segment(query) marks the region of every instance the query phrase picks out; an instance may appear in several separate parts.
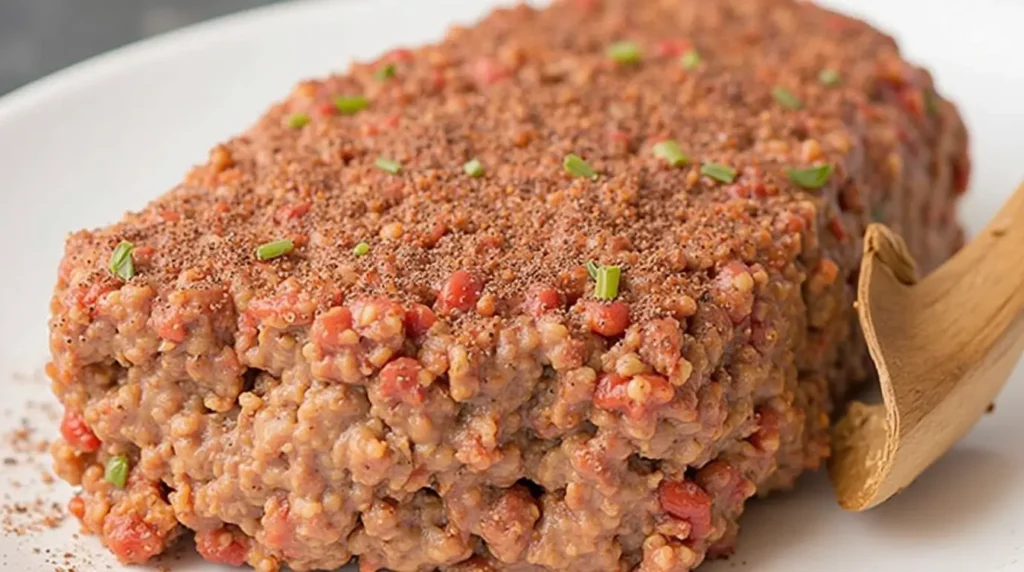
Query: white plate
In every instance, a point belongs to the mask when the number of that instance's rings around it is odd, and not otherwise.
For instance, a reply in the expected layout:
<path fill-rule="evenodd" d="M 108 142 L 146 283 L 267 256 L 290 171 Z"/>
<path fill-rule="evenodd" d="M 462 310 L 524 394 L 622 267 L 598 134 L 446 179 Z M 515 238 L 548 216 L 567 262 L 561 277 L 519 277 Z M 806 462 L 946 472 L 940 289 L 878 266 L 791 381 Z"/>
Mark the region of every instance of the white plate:
<path fill-rule="evenodd" d="M 0 286 L 0 374 L 6 396 L 0 411 L 0 429 L 6 436 L 22 417 L 30 417 L 46 438 L 56 433 L 41 404 L 51 402 L 40 371 L 46 359 L 47 303 L 66 231 L 113 222 L 124 210 L 138 208 L 178 180 L 214 143 L 245 128 L 271 101 L 284 96 L 296 80 L 345 67 L 351 58 L 370 58 L 395 45 L 413 45 L 439 37 L 451 22 L 470 22 L 496 3 L 479 0 L 349 0 L 285 4 L 191 28 L 112 53 L 46 79 L 0 100 L 0 243 L 3 253 Z M 739 552 L 730 560 L 701 568 L 709 572 L 756 570 L 760 572 L 861 572 L 865 570 L 928 570 L 932 572 L 992 572 L 1024 569 L 1024 372 L 1019 367 L 1015 379 L 999 400 L 998 409 L 910 490 L 877 511 L 855 516 L 838 510 L 822 475 L 808 476 L 796 493 L 753 504 L 744 520 Z M 1024 51 L 1024 2 L 1009 0 L 938 2 L 931 0 L 831 0 L 826 3 L 867 18 L 898 36 L 908 55 L 933 69 L 944 92 L 958 102 L 972 130 L 976 177 L 962 210 L 971 231 L 978 231 L 1024 174 L 1024 67 L 1018 58 Z M 74 538 L 75 524 L 70 523 L 38 535 L 0 537 L 0 570 L 54 570 L 66 551 L 76 554 L 68 563 L 79 570 L 120 569 L 91 537 Z M 72 492 L 66 485 L 41 485 L 38 466 L 49 458 L 37 455 L 35 467 L 20 453 L 17 467 L 1 466 L 0 496 L 28 501 L 41 497 L 63 503 Z M 169 567 L 208 572 L 218 568 L 193 561 L 186 565 L 170 560 Z M 12 456 L 5 438 L 0 457 Z"/>

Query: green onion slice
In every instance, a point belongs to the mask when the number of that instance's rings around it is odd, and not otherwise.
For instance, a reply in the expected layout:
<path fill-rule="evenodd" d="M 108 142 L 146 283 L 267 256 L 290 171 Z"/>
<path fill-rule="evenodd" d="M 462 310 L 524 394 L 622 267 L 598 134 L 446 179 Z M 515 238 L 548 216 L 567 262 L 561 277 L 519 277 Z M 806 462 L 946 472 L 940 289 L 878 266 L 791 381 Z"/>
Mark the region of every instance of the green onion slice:
<path fill-rule="evenodd" d="M 777 102 L 784 107 L 791 110 L 800 110 L 803 106 L 802 101 L 792 93 L 784 88 L 780 87 L 775 87 L 772 91 L 772 95 Z"/>
<path fill-rule="evenodd" d="M 597 179 L 597 172 L 585 161 L 580 157 L 574 154 L 570 154 L 565 157 L 563 164 L 564 170 L 568 173 L 576 177 L 590 178 L 591 180 Z"/>
<path fill-rule="evenodd" d="M 135 246 L 130 241 L 121 241 L 115 248 L 110 258 L 109 267 L 110 271 L 116 276 L 126 281 L 133 277 L 135 273 L 132 255 Z"/>
<path fill-rule="evenodd" d="M 630 41 L 622 41 L 611 44 L 608 48 L 606 53 L 610 59 L 620 64 L 636 64 L 641 60 L 642 54 L 637 44 Z"/>
<path fill-rule="evenodd" d="M 834 170 L 832 164 L 824 164 L 818 166 L 802 169 L 791 169 L 787 170 L 787 174 L 790 180 L 797 185 L 805 189 L 814 190 L 822 188 L 829 180 Z"/>
<path fill-rule="evenodd" d="M 723 183 L 730 184 L 735 181 L 737 170 L 730 166 L 719 163 L 707 163 L 702 165 L 700 170 L 701 174 Z"/>
<path fill-rule="evenodd" d="M 338 96 L 334 98 L 334 103 L 339 112 L 343 114 L 354 114 L 367 108 L 369 104 L 369 100 L 367 98 L 360 96 Z"/>
<path fill-rule="evenodd" d="M 597 271 L 595 293 L 595 297 L 601 300 L 614 300 L 618 295 L 619 284 L 621 276 L 621 268 L 618 266 L 600 266 Z"/>
<path fill-rule="evenodd" d="M 400 162 L 383 157 L 379 157 L 375 162 L 375 166 L 379 169 L 394 175 L 400 174 L 403 168 Z"/>
<path fill-rule="evenodd" d="M 680 167 L 688 164 L 690 160 L 686 153 L 683 152 L 679 144 L 673 140 L 661 141 L 653 147 L 653 151 L 656 157 L 665 160 L 671 167 Z"/>
<path fill-rule="evenodd" d="M 463 168 L 465 173 L 471 177 L 476 178 L 483 176 L 484 170 L 482 163 L 477 159 L 472 159 L 464 164 Z"/>
<path fill-rule="evenodd" d="M 123 489 L 126 484 L 129 471 L 129 463 L 128 458 L 124 455 L 118 455 L 107 460 L 104 473 L 104 479 L 119 489 Z"/>
<path fill-rule="evenodd" d="M 260 245 L 257 249 L 256 254 L 258 260 L 265 261 L 277 258 L 286 255 L 294 250 L 294 243 L 290 240 L 278 240 Z"/>
<path fill-rule="evenodd" d="M 310 118 L 307 114 L 303 113 L 298 113 L 291 115 L 288 119 L 288 126 L 293 129 L 300 129 L 306 126 L 310 122 Z"/>
<path fill-rule="evenodd" d="M 681 58 L 680 63 L 683 68 L 688 71 L 692 71 L 698 68 L 702 60 L 700 54 L 694 49 L 689 49 Z"/>
<path fill-rule="evenodd" d="M 819 74 L 819 82 L 823 85 L 831 87 L 837 85 L 840 81 L 840 76 L 837 70 L 831 69 L 823 69 Z"/>

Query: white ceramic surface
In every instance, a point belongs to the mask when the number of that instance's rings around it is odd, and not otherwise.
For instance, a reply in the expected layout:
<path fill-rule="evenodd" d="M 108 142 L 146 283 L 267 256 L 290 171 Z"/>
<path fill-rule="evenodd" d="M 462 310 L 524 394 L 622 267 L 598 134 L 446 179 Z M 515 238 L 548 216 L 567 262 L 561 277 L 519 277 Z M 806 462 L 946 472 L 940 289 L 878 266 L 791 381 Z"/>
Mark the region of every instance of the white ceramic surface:
<path fill-rule="evenodd" d="M 0 100 L 0 311 L 0 317 L 0 430 L 5 436 L 26 416 L 45 438 L 57 433 L 42 404 L 50 401 L 41 371 L 46 359 L 46 323 L 48 298 L 66 231 L 109 223 L 168 188 L 217 141 L 246 127 L 272 100 L 282 97 L 296 80 L 345 67 L 352 58 L 369 58 L 397 45 L 413 45 L 439 37 L 451 22 L 469 23 L 496 2 L 481 0 L 316 0 L 278 6 L 198 26 L 123 49 L 52 76 Z M 754 504 L 745 516 L 739 551 L 731 560 L 709 564 L 705 571 L 756 570 L 760 572 L 849 572 L 901 570 L 940 572 L 992 572 L 1024 569 L 1024 371 L 1020 367 L 996 410 L 909 491 L 876 511 L 856 516 L 838 510 L 822 475 L 807 476 L 797 492 Z M 962 211 L 972 233 L 983 225 L 1024 174 L 1024 33 L 1024 2 L 1016 0 L 824 0 L 828 4 L 866 18 L 897 35 L 907 54 L 933 69 L 943 91 L 959 104 L 971 129 L 976 176 Z M 76 554 L 68 562 L 78 570 L 120 570 L 91 537 L 75 538 L 72 521 L 44 534 L 0 537 L 0 570 L 54 570 L 66 551 Z M 42 485 L 37 468 L 20 453 L 18 466 L 0 466 L 3 503 L 42 497 L 63 503 L 72 491 L 66 485 Z M 207 572 L 220 569 L 195 561 L 164 561 L 170 568 Z M 4 438 L 0 458 L 12 455 Z"/>

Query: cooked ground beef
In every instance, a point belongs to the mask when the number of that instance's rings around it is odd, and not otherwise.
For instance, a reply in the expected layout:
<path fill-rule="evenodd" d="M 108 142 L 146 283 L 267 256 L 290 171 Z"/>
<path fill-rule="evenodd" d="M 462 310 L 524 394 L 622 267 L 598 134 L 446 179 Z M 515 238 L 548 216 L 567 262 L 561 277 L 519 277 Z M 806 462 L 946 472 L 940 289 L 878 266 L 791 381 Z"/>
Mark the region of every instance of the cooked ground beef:
<path fill-rule="evenodd" d="M 683 572 L 732 549 L 746 499 L 786 486 L 828 456 L 828 416 L 847 388 L 871 375 L 851 305 L 863 230 L 872 218 L 896 227 L 926 269 L 948 257 L 963 241 L 953 208 L 969 177 L 966 130 L 953 106 L 936 95 L 929 73 L 902 60 L 892 39 L 856 20 L 791 0 L 571 0 L 544 10 L 521 7 L 497 11 L 474 28 L 454 29 L 440 45 L 391 53 L 328 79 L 305 81 L 246 133 L 219 146 L 174 189 L 112 227 L 70 235 L 52 303 L 50 376 L 67 413 L 53 454 L 60 475 L 83 489 L 70 508 L 124 563 L 144 562 L 189 530 L 205 559 L 267 571 L 335 568 L 358 556 L 361 571 L 520 570 Z M 622 267 L 615 300 L 597 299 L 587 263 Z M 134 275 L 109 271 L 112 251 L 130 241 Z M 294 249 L 268 261 L 256 258 L 258 245 L 290 239 Z M 104 465 L 127 460 L 127 484 L 104 476 Z M 570 153 L 584 161 L 571 174 L 562 165 Z M 666 151 L 671 139 L 689 159 Z"/>

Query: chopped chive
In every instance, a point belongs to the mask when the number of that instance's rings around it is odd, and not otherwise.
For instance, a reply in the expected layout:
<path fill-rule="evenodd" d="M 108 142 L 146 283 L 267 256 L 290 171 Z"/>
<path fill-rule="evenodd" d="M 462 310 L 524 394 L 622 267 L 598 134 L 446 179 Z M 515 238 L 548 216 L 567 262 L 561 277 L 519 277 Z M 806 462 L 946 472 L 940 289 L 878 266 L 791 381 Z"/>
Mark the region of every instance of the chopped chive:
<path fill-rule="evenodd" d="M 621 268 L 618 266 L 600 266 L 597 271 L 595 293 L 595 297 L 601 300 L 614 300 L 618 295 L 619 284 L 621 276 Z"/>
<path fill-rule="evenodd" d="M 620 64 L 636 64 L 641 60 L 642 54 L 636 43 L 629 41 L 622 41 L 611 44 L 607 49 L 607 54 L 610 59 Z"/>
<path fill-rule="evenodd" d="M 691 71 L 696 69 L 701 63 L 701 55 L 694 49 L 690 49 L 681 57 L 680 64 L 686 70 Z"/>
<path fill-rule="evenodd" d="M 819 74 L 819 82 L 824 85 L 829 87 L 837 85 L 840 81 L 840 76 L 837 70 L 825 68 Z"/>
<path fill-rule="evenodd" d="M 365 109 L 369 105 L 369 101 L 367 98 L 360 96 L 338 96 L 334 98 L 334 103 L 339 112 L 343 114 L 354 114 Z"/>
<path fill-rule="evenodd" d="M 375 162 L 375 166 L 379 169 L 394 175 L 401 173 L 402 169 L 402 165 L 400 162 L 383 157 L 379 157 Z"/>
<path fill-rule="evenodd" d="M 731 184 L 735 181 L 737 170 L 730 166 L 719 163 L 706 163 L 702 165 L 700 170 L 701 174 L 723 183 Z"/>
<path fill-rule="evenodd" d="M 593 260 L 586 262 L 585 267 L 587 271 L 590 278 L 596 280 L 598 275 L 599 267 Z"/>
<path fill-rule="evenodd" d="M 107 460 L 104 473 L 104 479 L 119 489 L 125 488 L 129 470 L 129 463 L 128 458 L 124 455 L 118 455 Z"/>
<path fill-rule="evenodd" d="M 130 242 L 126 241 L 121 241 L 115 248 L 110 258 L 109 267 L 110 271 L 116 276 L 126 281 L 133 277 L 135 273 L 132 255 L 135 246 Z"/>
<path fill-rule="evenodd" d="M 791 110 L 800 110 L 803 106 L 802 101 L 789 91 L 784 88 L 776 86 L 772 91 L 772 95 L 777 102 L 784 107 Z"/>
<path fill-rule="evenodd" d="M 938 113 L 938 105 L 936 93 L 931 89 L 925 89 L 922 94 L 925 110 L 930 117 L 935 117 Z"/>
<path fill-rule="evenodd" d="M 289 116 L 287 123 L 290 128 L 295 129 L 300 129 L 307 125 L 310 121 L 310 117 L 304 113 L 297 113 Z"/>
<path fill-rule="evenodd" d="M 382 66 L 376 70 L 374 74 L 374 78 L 380 81 L 385 81 L 392 78 L 396 76 L 397 68 L 394 63 L 389 63 Z"/>
<path fill-rule="evenodd" d="M 478 178 L 484 175 L 484 169 L 482 163 L 477 159 L 472 159 L 464 164 L 463 168 L 466 174 L 474 178 Z"/>
<path fill-rule="evenodd" d="M 680 167 L 689 163 L 690 159 L 682 150 L 679 144 L 673 140 L 667 140 L 656 144 L 653 148 L 654 155 L 659 158 L 665 160 L 671 167 Z"/>
<path fill-rule="evenodd" d="M 595 170 L 585 161 L 580 157 L 574 154 L 570 154 L 565 157 L 563 164 L 564 170 L 568 173 L 576 177 L 584 177 L 596 180 L 598 176 Z"/>
<path fill-rule="evenodd" d="M 370 245 L 364 241 L 359 243 L 354 247 L 352 252 L 356 256 L 364 256 L 369 253 L 370 249 Z"/>
<path fill-rule="evenodd" d="M 787 173 L 790 180 L 797 185 L 805 189 L 816 190 L 824 186 L 828 181 L 832 174 L 834 169 L 830 163 L 804 169 L 788 169 Z"/>
<path fill-rule="evenodd" d="M 294 250 L 294 243 L 290 240 L 278 240 L 260 245 L 257 249 L 256 254 L 258 260 L 265 261 L 277 258 L 286 255 Z"/>

